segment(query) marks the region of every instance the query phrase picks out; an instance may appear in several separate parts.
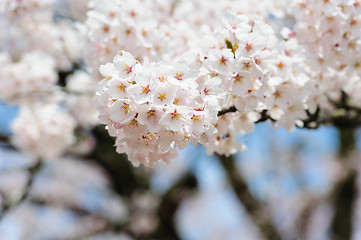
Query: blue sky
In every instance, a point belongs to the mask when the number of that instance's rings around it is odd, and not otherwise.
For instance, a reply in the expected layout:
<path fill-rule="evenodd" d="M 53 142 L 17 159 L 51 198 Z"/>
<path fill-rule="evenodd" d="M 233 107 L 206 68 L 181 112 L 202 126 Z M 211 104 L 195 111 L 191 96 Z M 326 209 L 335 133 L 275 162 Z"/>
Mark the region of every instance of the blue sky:
<path fill-rule="evenodd" d="M 17 108 L 13 106 L 7 105 L 4 103 L 0 101 L 0 132 L 3 134 L 8 135 L 10 134 L 9 125 L 12 119 L 16 116 L 17 112 Z"/>

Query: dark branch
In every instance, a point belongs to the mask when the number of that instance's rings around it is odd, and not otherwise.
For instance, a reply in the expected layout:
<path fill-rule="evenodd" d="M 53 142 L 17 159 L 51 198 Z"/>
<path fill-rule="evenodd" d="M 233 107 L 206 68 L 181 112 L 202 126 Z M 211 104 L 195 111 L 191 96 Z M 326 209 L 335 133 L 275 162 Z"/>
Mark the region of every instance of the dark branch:
<path fill-rule="evenodd" d="M 357 174 L 356 167 L 351 160 L 353 155 L 352 154 L 356 148 L 356 142 L 355 129 L 343 127 L 338 129 L 339 131 L 339 145 L 338 154 L 339 156 L 338 161 L 343 168 L 340 175 L 337 180 L 330 192 L 325 195 L 318 198 L 311 199 L 304 209 L 303 213 L 299 217 L 299 232 L 301 236 L 305 233 L 309 224 L 312 213 L 316 207 L 325 202 L 332 203 L 334 212 L 330 227 L 331 239 L 337 239 L 348 240 L 352 238 L 352 225 L 356 199 L 358 194 L 357 187 Z M 304 235 L 301 239 L 305 239 Z"/>
<path fill-rule="evenodd" d="M 307 202 L 298 216 L 296 221 L 297 231 L 298 236 L 300 240 L 307 240 L 307 238 L 308 228 L 311 221 L 312 216 L 314 212 L 318 205 L 317 205 L 320 200 L 318 199 L 310 198 L 312 199 L 308 199 Z"/>
<path fill-rule="evenodd" d="M 273 121 L 275 120 L 271 118 L 267 112 L 267 110 L 263 110 L 261 114 L 261 118 L 254 123 L 258 123 L 263 122 L 269 120 Z"/>
<path fill-rule="evenodd" d="M 97 141 L 96 145 L 92 153 L 87 156 L 87 159 L 90 159 L 100 165 L 108 174 L 113 184 L 113 188 L 119 195 L 124 196 L 131 196 L 133 192 L 139 189 L 149 189 L 148 182 L 140 177 L 144 175 L 136 175 L 136 171 L 139 170 L 134 168 L 127 159 L 125 154 L 118 154 L 114 149 L 114 139 L 111 137 L 109 135 L 103 126 L 99 126 L 94 128 L 92 132 L 94 135 Z"/>
<path fill-rule="evenodd" d="M 307 117 L 306 119 L 302 119 L 303 126 L 298 128 L 311 129 L 317 129 L 320 125 L 324 125 L 329 124 L 334 126 L 338 128 L 344 128 L 349 129 L 356 128 L 361 126 L 361 108 L 360 108 L 349 103 L 348 98 L 345 94 L 339 102 L 330 102 L 337 108 L 331 112 L 323 112 L 318 106 L 315 113 L 311 113 L 306 109 Z M 270 117 L 267 110 L 263 110 L 261 113 L 261 118 L 257 121 L 255 123 L 263 122 L 268 120 L 276 121 Z M 218 116 L 221 116 L 231 112 L 236 112 L 237 110 L 233 105 L 232 107 L 222 110 L 218 112 Z"/>
<path fill-rule="evenodd" d="M 281 236 L 277 229 L 273 224 L 271 214 L 265 205 L 262 203 L 252 195 L 244 178 L 240 174 L 236 167 L 234 162 L 235 160 L 233 156 L 227 157 L 221 155 L 217 155 L 219 160 L 225 171 L 227 175 L 230 184 L 239 200 L 243 205 L 245 209 L 259 229 L 261 233 L 265 239 L 280 240 Z"/>
<path fill-rule="evenodd" d="M 10 140 L 8 136 L 5 136 L 0 134 L 0 142 L 5 143 L 6 143 L 6 144 L 10 142 Z"/>
<path fill-rule="evenodd" d="M 238 111 L 237 110 L 235 106 L 233 106 L 227 109 L 222 110 L 218 112 L 217 116 L 225 115 L 227 113 L 234 112 Z"/>
<path fill-rule="evenodd" d="M 159 222 L 158 227 L 151 236 L 151 239 L 155 239 L 174 240 L 181 239 L 178 235 L 176 227 L 175 219 L 175 215 L 179 207 L 183 200 L 189 197 L 197 188 L 197 180 L 193 174 L 187 173 L 177 182 L 162 196 L 160 206 L 159 204 L 158 210 Z M 149 239 L 149 237 L 145 239 Z"/>
<path fill-rule="evenodd" d="M 357 174 L 355 170 L 349 172 L 349 174 L 340 182 L 336 185 L 334 195 L 332 199 L 334 207 L 335 212 L 331 224 L 332 239 L 336 239 L 349 240 L 352 238 L 352 230 L 355 200 L 357 193 L 356 188 L 356 184 Z"/>
<path fill-rule="evenodd" d="M 349 240 L 352 238 L 352 226 L 355 207 L 355 202 L 358 194 L 357 189 L 357 172 L 354 168 L 356 167 L 346 167 L 347 173 L 339 182 L 335 185 L 333 193 L 331 197 L 334 207 L 334 215 L 331 223 L 331 227 L 332 239 L 336 239 Z M 345 128 L 339 128 L 339 147 L 338 151 L 340 163 L 347 166 L 349 164 L 351 155 L 356 148 L 356 142 L 355 129 Z"/>
<path fill-rule="evenodd" d="M 320 119 L 320 110 L 319 105 L 314 113 L 310 113 L 309 110 L 306 110 L 307 116 L 308 116 L 307 118 L 303 120 L 303 128 L 311 129 L 315 129 L 324 121 Z"/>

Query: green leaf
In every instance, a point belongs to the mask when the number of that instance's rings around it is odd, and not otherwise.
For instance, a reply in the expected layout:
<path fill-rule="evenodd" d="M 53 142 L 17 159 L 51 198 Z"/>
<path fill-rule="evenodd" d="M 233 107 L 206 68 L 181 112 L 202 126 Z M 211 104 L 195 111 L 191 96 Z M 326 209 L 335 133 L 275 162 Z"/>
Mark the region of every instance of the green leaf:
<path fill-rule="evenodd" d="M 227 46 L 227 48 L 233 50 L 233 44 L 227 39 L 226 38 L 225 42 Z"/>

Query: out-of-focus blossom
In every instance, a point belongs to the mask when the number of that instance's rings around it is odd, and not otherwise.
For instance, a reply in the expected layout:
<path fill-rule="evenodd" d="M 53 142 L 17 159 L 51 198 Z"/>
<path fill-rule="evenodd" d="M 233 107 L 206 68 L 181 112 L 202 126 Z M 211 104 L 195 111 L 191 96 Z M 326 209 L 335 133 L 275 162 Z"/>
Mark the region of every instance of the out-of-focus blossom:
<path fill-rule="evenodd" d="M 95 125 L 97 122 L 97 114 L 94 103 L 95 102 L 95 98 L 94 94 L 96 89 L 96 83 L 90 75 L 86 73 L 81 71 L 77 71 L 77 72 L 69 76 L 66 81 L 66 89 L 70 92 L 65 100 L 70 113 L 77 121 L 79 125 L 86 128 Z"/>
<path fill-rule="evenodd" d="M 19 114 L 12 124 L 11 129 L 13 133 L 12 138 L 12 143 L 21 150 L 40 157 L 49 158 L 60 156 L 66 149 L 70 145 L 74 142 L 73 132 L 75 127 L 75 123 L 72 117 L 63 109 L 57 105 L 52 104 L 44 105 L 39 105 L 22 106 L 19 111 Z"/>
<path fill-rule="evenodd" d="M 0 93 L 0 97 L 3 101 L 18 102 L 28 102 L 30 97 L 50 90 L 55 84 L 57 80 L 57 73 L 55 69 L 55 63 L 49 55 L 41 52 L 37 52 L 27 53 L 19 62 L 13 62 L 7 54 L 3 52 L 1 55 L 0 60 L 2 64 L 2 68 L 0 71 L 0 82 L 1 86 Z"/>

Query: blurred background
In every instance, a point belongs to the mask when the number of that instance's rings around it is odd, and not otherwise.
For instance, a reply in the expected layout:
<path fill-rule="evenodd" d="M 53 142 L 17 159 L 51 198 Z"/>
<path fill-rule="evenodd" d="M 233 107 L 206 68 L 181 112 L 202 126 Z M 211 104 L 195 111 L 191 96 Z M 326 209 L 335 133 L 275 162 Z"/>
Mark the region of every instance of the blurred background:
<path fill-rule="evenodd" d="M 332 239 L 332 231 L 348 231 L 351 239 L 361 239 L 361 208 L 359 168 L 360 131 L 354 131 L 355 143 L 344 153 L 340 131 L 330 126 L 325 126 L 315 130 L 296 129 L 292 134 L 282 129 L 273 129 L 271 122 L 257 124 L 254 132 L 237 139 L 248 146 L 247 150 L 231 158 L 208 156 L 204 148 L 189 146 L 179 153 L 179 157 L 168 165 L 158 165 L 152 169 L 143 167 L 133 168 L 124 156 L 115 153 L 112 140 L 101 125 L 93 130 L 95 145 L 94 151 L 85 157 L 64 156 L 60 159 L 43 161 L 39 166 L 36 159 L 18 152 L 4 143 L 0 149 L 0 190 L 3 209 L 0 225 L 0 239 L 12 240 L 25 239 L 162 239 L 207 240 L 269 239 L 279 236 L 283 239 Z M 8 125 L 17 112 L 16 108 L 2 104 L 0 108 L 1 122 L 1 134 L 5 136 L 11 134 Z M 28 186 L 28 197 L 15 206 L 8 206 L 7 202 L 16 202 Z M 29 186 L 29 177 L 33 182 Z"/>

